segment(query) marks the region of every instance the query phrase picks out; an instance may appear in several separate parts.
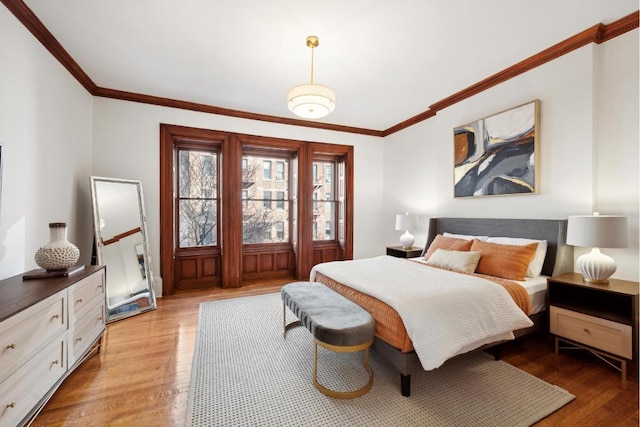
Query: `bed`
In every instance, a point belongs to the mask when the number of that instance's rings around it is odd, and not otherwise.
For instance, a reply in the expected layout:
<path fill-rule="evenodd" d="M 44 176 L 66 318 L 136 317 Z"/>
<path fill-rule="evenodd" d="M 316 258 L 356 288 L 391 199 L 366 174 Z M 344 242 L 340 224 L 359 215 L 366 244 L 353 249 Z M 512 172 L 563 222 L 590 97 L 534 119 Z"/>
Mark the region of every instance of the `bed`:
<path fill-rule="evenodd" d="M 485 348 L 540 329 L 546 320 L 545 307 L 546 277 L 573 271 L 573 247 L 566 245 L 566 220 L 465 218 L 432 218 L 429 222 L 429 229 L 421 260 L 436 236 L 451 233 L 457 236 L 498 236 L 503 237 L 542 240 L 547 241 L 547 247 L 542 264 L 541 275 L 529 280 L 530 285 L 525 286 L 530 298 L 530 310 L 528 323 L 523 323 L 522 319 L 512 325 L 519 325 L 517 329 L 477 341 L 472 341 L 457 354 L 477 348 Z M 423 267 L 414 266 L 419 260 L 404 260 L 388 257 L 376 257 L 380 259 L 348 261 L 322 264 L 313 267 L 311 280 L 322 283 L 362 306 L 370 312 L 376 320 L 376 338 L 373 345 L 374 350 L 394 366 L 400 373 L 402 395 L 410 396 L 410 377 L 412 372 L 437 367 L 440 361 L 425 362 L 425 349 L 421 339 L 418 346 L 420 357 L 416 353 L 413 340 L 409 336 L 406 326 L 398 312 L 384 301 L 388 295 L 373 294 L 380 298 L 369 296 L 368 282 L 365 291 L 355 289 L 342 283 L 338 278 L 345 278 L 344 270 L 358 264 L 373 265 L 368 263 L 384 263 L 384 267 L 377 273 L 371 272 L 374 277 L 361 280 L 370 281 L 373 288 L 383 286 L 387 273 L 379 274 L 387 269 L 392 276 L 395 269 L 404 268 L 398 265 L 409 266 L 416 270 Z M 414 322 L 406 322 L 413 337 L 418 331 L 433 335 L 428 328 L 416 327 Z M 457 280 L 457 273 L 445 272 L 441 274 L 450 274 L 437 280 Z M 342 275 L 327 268 L 332 264 L 343 269 Z M 425 321 L 421 324 L 433 324 L 433 322 Z M 382 282 L 374 286 L 372 282 Z"/>

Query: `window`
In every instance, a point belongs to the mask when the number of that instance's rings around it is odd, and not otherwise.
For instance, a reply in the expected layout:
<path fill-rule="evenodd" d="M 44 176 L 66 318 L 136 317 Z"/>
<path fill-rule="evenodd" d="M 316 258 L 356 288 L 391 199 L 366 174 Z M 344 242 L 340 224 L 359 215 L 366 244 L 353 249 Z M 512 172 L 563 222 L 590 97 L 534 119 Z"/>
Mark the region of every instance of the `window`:
<path fill-rule="evenodd" d="M 243 178 L 243 185 L 248 192 L 246 203 L 243 203 L 243 244 L 261 244 L 290 242 L 290 212 L 288 196 L 291 192 L 288 173 L 291 160 L 283 150 L 272 150 L 264 148 L 244 148 L 243 159 L 246 159 L 247 169 L 244 175 L 248 177 L 253 176 L 253 179 Z M 274 173 L 276 178 L 272 179 Z"/>
<path fill-rule="evenodd" d="M 339 201 L 335 199 L 335 191 L 334 184 L 336 180 L 335 174 L 337 169 L 335 160 L 315 160 L 313 164 L 314 171 L 320 171 L 324 174 L 314 181 L 313 204 L 313 232 L 314 240 L 321 241 L 336 240 L 335 234 Z M 319 232 L 319 230 L 324 230 L 324 232 Z"/>
<path fill-rule="evenodd" d="M 246 207 L 248 196 L 248 191 L 246 190 L 242 190 L 242 194 L 243 208 Z"/>
<path fill-rule="evenodd" d="M 217 246 L 217 229 L 219 201 L 217 197 L 219 191 L 218 186 L 218 152 L 184 148 L 178 150 L 178 198 L 177 202 L 178 214 L 178 246 L 182 248 L 204 246 Z"/>
<path fill-rule="evenodd" d="M 284 205 L 285 195 L 284 191 L 279 191 L 277 192 L 276 193 L 276 198 L 277 200 L 276 205 L 276 209 L 284 210 L 285 206 Z"/>
<path fill-rule="evenodd" d="M 243 172 L 247 170 L 248 166 L 248 160 L 247 158 L 243 158 L 242 161 L 242 168 Z"/>
<path fill-rule="evenodd" d="M 266 209 L 272 209 L 272 204 L 271 200 L 272 196 L 271 195 L 271 191 L 264 191 L 263 194 L 263 207 Z"/>
<path fill-rule="evenodd" d="M 276 240 L 279 241 L 284 241 L 284 224 L 283 222 L 279 222 L 275 224 L 276 228 Z"/>
<path fill-rule="evenodd" d="M 263 163 L 263 179 L 266 180 L 271 180 L 271 161 L 269 160 L 268 162 L 266 159 Z"/>
<path fill-rule="evenodd" d="M 276 180 L 280 180 L 281 181 L 285 179 L 285 163 L 281 161 L 277 161 L 276 164 Z"/>
<path fill-rule="evenodd" d="M 331 183 L 333 178 L 333 165 L 332 163 L 329 163 L 325 164 L 325 182 L 327 183 Z"/>

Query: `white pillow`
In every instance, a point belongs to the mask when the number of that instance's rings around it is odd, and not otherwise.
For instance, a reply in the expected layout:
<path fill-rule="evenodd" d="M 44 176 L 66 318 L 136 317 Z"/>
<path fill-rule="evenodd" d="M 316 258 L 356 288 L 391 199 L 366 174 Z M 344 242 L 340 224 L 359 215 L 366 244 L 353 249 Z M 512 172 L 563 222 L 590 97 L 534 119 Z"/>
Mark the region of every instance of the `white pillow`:
<path fill-rule="evenodd" d="M 537 242 L 538 244 L 535 255 L 529 264 L 525 273 L 525 277 L 535 277 L 540 276 L 546 255 L 547 249 L 547 240 L 540 240 L 521 238 L 499 237 L 491 237 L 486 241 L 488 242 L 500 244 L 516 245 L 521 246 Z"/>
<path fill-rule="evenodd" d="M 477 239 L 481 241 L 486 241 L 490 237 L 488 236 L 482 236 L 470 235 L 454 234 L 446 232 L 444 232 L 443 235 L 445 237 L 460 238 L 458 239 L 470 240 Z"/>
<path fill-rule="evenodd" d="M 480 251 L 452 251 L 438 248 L 425 263 L 428 265 L 466 273 L 473 273 L 475 270 L 482 254 Z"/>

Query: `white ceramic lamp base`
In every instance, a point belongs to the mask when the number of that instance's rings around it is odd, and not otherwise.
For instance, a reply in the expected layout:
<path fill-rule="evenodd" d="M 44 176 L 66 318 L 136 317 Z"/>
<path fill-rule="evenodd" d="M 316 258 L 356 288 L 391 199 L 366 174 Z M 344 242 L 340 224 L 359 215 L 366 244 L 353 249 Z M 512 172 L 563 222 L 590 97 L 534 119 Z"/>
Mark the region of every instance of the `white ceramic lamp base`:
<path fill-rule="evenodd" d="M 602 254 L 598 248 L 593 248 L 592 251 L 586 254 L 582 255 L 576 259 L 576 267 L 583 275 L 585 281 L 590 283 L 605 284 L 609 282 L 608 278 L 615 272 L 617 267 L 615 261 L 610 257 L 604 254 Z"/>
<path fill-rule="evenodd" d="M 410 234 L 407 229 L 407 231 L 400 237 L 400 242 L 403 248 L 403 249 L 407 250 L 412 248 L 415 241 L 414 236 Z"/>

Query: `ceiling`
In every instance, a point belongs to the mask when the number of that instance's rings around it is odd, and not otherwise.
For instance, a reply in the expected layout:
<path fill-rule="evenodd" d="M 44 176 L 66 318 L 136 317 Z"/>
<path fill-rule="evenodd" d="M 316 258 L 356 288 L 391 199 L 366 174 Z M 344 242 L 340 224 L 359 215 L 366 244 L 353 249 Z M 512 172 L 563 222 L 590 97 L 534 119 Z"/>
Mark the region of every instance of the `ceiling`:
<path fill-rule="evenodd" d="M 307 35 L 318 35 L 321 44 L 315 51 L 315 82 L 329 86 L 336 92 L 336 110 L 319 122 L 377 130 L 384 130 L 423 112 L 435 103 L 599 23 L 608 24 L 638 10 L 638 2 L 627 0 L 348 0 L 325 0 L 314 3 L 297 0 L 109 0 L 24 0 L 26 4 L 98 87 L 197 103 L 261 115 L 295 118 L 286 107 L 286 94 L 292 86 L 309 82 L 311 53 L 305 42 Z"/>

